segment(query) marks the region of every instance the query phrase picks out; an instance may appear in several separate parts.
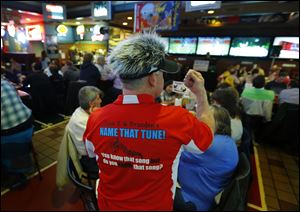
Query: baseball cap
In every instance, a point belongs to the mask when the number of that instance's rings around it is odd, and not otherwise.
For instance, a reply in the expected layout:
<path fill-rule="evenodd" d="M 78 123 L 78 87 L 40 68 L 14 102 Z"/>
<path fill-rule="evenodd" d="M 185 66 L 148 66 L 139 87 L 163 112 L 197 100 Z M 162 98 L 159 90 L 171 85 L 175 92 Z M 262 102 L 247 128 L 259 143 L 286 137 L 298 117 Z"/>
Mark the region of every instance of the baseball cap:
<path fill-rule="evenodd" d="M 180 64 L 172 60 L 166 58 L 165 47 L 163 42 L 157 34 L 153 33 L 145 33 L 143 34 L 137 34 L 128 38 L 128 39 L 122 41 L 113 49 L 108 58 L 108 63 L 113 71 L 117 73 L 121 80 L 133 80 L 142 78 L 155 72 L 160 71 L 171 74 L 179 72 L 181 68 Z"/>

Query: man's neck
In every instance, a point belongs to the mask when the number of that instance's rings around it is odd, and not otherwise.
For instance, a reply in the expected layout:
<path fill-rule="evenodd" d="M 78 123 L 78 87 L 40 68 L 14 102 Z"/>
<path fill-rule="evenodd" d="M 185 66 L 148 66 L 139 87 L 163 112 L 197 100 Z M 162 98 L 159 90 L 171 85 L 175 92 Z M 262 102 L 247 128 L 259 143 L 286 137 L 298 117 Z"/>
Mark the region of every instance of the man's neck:
<path fill-rule="evenodd" d="M 130 90 L 123 88 L 123 95 L 135 95 L 144 94 L 148 94 L 154 97 L 155 97 L 154 93 L 148 90 L 143 89 L 135 90 Z"/>

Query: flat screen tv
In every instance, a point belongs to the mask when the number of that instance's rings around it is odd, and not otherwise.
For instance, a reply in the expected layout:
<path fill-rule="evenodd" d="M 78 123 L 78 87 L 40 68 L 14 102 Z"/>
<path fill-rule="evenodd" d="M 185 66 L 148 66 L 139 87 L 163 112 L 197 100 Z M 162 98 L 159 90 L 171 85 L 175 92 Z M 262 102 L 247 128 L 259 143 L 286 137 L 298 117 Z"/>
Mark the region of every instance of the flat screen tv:
<path fill-rule="evenodd" d="M 228 53 L 230 45 L 230 37 L 198 37 L 198 41 L 197 50 L 196 54 L 201 55 L 205 55 L 209 52 L 210 55 L 220 56 L 224 56 L 228 55 Z"/>
<path fill-rule="evenodd" d="M 42 5 L 43 11 L 44 21 L 65 21 L 66 19 L 66 9 L 65 5 L 54 4 L 50 3 L 43 3 Z"/>
<path fill-rule="evenodd" d="M 167 37 L 161 37 L 162 40 L 165 45 L 165 52 L 168 52 L 169 46 L 169 38 Z"/>
<path fill-rule="evenodd" d="M 196 52 L 197 41 L 197 37 L 174 37 L 169 39 L 169 53 L 174 54 L 195 54 Z"/>
<path fill-rule="evenodd" d="M 281 49 L 279 53 L 278 58 L 295 59 L 299 59 L 299 37 L 275 37 L 274 39 L 273 46 L 281 46 Z"/>
<path fill-rule="evenodd" d="M 230 56 L 235 56 L 254 57 L 264 57 L 268 56 L 269 49 L 270 45 L 270 42 L 271 38 L 267 37 L 234 37 L 232 41 L 229 53 Z"/>
<path fill-rule="evenodd" d="M 91 5 L 91 13 L 94 20 L 111 20 L 111 1 L 98 1 L 96 2 L 92 2 Z"/>

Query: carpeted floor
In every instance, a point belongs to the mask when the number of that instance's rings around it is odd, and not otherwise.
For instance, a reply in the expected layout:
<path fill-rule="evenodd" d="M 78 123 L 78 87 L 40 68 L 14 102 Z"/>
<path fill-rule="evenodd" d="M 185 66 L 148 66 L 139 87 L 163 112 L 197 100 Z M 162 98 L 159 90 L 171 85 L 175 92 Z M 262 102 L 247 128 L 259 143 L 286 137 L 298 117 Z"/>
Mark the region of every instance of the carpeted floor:
<path fill-rule="evenodd" d="M 84 211 L 84 207 L 79 195 L 79 193 L 76 189 L 74 185 L 71 184 L 67 185 L 63 191 L 59 191 L 56 187 L 55 181 L 56 177 L 56 165 L 52 165 L 51 167 L 42 172 L 43 179 L 39 180 L 38 175 L 29 180 L 25 186 L 21 187 L 16 190 L 13 190 L 1 196 L 1 211 Z"/>

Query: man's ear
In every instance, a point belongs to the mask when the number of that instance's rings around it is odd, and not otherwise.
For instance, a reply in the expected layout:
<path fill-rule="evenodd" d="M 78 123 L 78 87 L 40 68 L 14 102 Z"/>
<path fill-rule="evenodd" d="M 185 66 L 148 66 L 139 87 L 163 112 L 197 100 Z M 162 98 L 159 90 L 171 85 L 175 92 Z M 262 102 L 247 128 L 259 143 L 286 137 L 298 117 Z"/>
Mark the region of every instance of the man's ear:
<path fill-rule="evenodd" d="M 148 75 L 148 82 L 151 87 L 155 87 L 157 83 L 157 76 L 156 78 L 155 73 L 151 73 L 153 74 Z"/>

